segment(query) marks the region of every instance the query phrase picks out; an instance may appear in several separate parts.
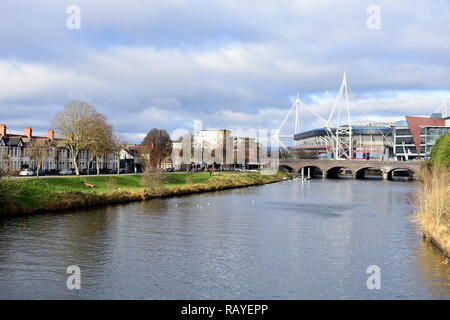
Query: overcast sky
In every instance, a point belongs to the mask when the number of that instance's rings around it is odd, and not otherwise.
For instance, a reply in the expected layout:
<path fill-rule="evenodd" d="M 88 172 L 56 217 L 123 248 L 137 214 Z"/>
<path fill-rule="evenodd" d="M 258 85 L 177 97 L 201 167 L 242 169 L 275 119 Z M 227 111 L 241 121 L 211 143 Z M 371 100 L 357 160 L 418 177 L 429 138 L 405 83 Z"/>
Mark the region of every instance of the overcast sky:
<path fill-rule="evenodd" d="M 371 119 L 397 118 L 404 115 L 429 114 L 435 111 L 450 94 L 450 1 L 396 0 L 377 1 L 353 0 L 342 1 L 322 0 L 248 0 L 71 0 L 1 0 L 0 8 L 0 123 L 5 123 L 12 132 L 21 132 L 25 126 L 32 126 L 35 132 L 42 133 L 49 127 L 56 112 L 72 99 L 85 100 L 107 116 L 118 133 L 129 143 L 138 143 L 151 127 L 163 128 L 172 133 L 177 129 L 192 129 L 194 119 L 202 120 L 205 128 L 276 128 L 290 107 L 298 91 L 301 99 L 326 118 L 330 111 L 344 71 L 358 103 L 353 116 Z M 81 30 L 71 30 L 66 27 L 67 6 L 76 4 L 81 10 Z M 369 29 L 367 8 L 375 3 L 381 10 L 381 29 Z M 304 130 L 323 125 L 317 118 L 305 112 L 303 122 Z"/>

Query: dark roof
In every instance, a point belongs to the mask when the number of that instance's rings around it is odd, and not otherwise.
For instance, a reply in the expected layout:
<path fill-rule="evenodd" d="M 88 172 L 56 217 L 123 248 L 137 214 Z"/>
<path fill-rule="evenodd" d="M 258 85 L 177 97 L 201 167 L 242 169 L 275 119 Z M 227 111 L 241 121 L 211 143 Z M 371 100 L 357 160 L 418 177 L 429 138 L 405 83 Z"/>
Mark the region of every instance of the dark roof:
<path fill-rule="evenodd" d="M 375 135 L 381 132 L 385 135 L 389 135 L 392 131 L 392 127 L 364 126 L 352 126 L 352 134 L 361 135 Z M 308 138 L 316 136 L 326 136 L 327 132 L 326 128 L 317 128 L 319 129 L 314 129 L 300 133 L 296 134 L 294 137 L 295 140 L 299 140 Z M 330 130 L 335 131 L 333 128 Z"/>
<path fill-rule="evenodd" d="M 23 145 L 21 138 L 14 137 L 10 137 L 6 136 L 2 138 L 7 146 L 16 147 L 22 145 Z"/>

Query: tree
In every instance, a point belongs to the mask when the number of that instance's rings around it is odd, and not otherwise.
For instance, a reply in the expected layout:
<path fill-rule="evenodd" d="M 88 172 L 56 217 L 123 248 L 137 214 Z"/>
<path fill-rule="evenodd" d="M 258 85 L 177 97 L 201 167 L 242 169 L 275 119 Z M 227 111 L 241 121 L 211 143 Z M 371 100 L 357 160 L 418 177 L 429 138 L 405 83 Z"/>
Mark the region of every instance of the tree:
<path fill-rule="evenodd" d="M 443 166 L 447 168 L 450 167 L 450 132 L 446 134 L 441 136 L 436 142 L 431 151 L 430 158 L 430 162 L 432 165 L 439 166 Z"/>
<path fill-rule="evenodd" d="M 71 153 L 72 159 L 75 167 L 76 175 L 79 175 L 79 170 L 77 160 L 80 150 L 88 150 L 93 145 L 96 134 L 95 121 L 97 113 L 91 105 L 82 101 L 76 101 L 74 100 L 65 105 L 64 109 L 56 115 L 53 124 L 54 129 L 65 139 L 66 145 Z"/>
<path fill-rule="evenodd" d="M 106 156 L 109 152 L 113 152 L 115 147 L 114 135 L 113 132 L 112 127 L 108 122 L 105 116 L 99 113 L 92 114 L 93 125 L 92 142 L 89 146 L 88 149 L 90 156 L 96 161 L 96 165 L 97 175 L 101 174 L 100 173 L 99 158 L 102 156 Z"/>
<path fill-rule="evenodd" d="M 115 154 L 115 159 L 117 162 L 117 174 L 120 174 L 120 158 L 122 147 L 126 143 L 122 141 L 120 137 L 118 135 L 114 135 L 112 139 L 113 143 L 113 149 L 112 149 L 114 156 Z"/>
<path fill-rule="evenodd" d="M 39 171 L 41 170 L 44 160 L 48 159 L 49 155 L 49 143 L 45 140 L 36 140 L 31 142 L 31 145 L 29 149 L 29 155 L 30 159 L 35 161 L 36 165 L 36 174 L 38 178 L 39 176 Z"/>
<path fill-rule="evenodd" d="M 143 163 L 145 163 L 147 169 L 154 169 L 161 165 L 162 161 L 170 155 L 172 150 L 172 145 L 170 135 L 164 130 L 160 130 L 153 127 L 148 133 L 144 139 L 141 144 L 142 148 L 142 155 Z"/>
<path fill-rule="evenodd" d="M 10 176 L 11 172 L 11 167 L 10 154 L 9 147 L 5 146 L 0 148 L 0 178 L 4 177 L 5 176 Z"/>

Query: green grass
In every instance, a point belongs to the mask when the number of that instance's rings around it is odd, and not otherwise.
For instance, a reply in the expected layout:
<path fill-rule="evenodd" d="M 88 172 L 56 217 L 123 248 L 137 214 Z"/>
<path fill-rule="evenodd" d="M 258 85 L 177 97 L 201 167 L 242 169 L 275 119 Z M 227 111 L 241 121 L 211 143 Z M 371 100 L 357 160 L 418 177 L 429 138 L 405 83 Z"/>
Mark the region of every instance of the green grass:
<path fill-rule="evenodd" d="M 0 211 L 5 210 L 9 212 L 30 212 L 42 210 L 52 210 L 91 205 L 110 203 L 121 201 L 144 199 L 161 196 L 171 196 L 179 194 L 185 194 L 260 184 L 278 181 L 286 177 L 284 175 L 264 176 L 258 173 L 235 173 L 223 172 L 212 177 L 207 171 L 197 173 L 176 173 L 168 174 L 164 186 L 157 190 L 153 191 L 142 186 L 141 181 L 142 175 L 100 176 L 60 177 L 12 179 L 0 179 Z M 2 194 L 4 199 L 13 199 L 12 203 L 2 202 Z M 92 184 L 96 188 L 87 188 L 84 183 Z"/>
<path fill-rule="evenodd" d="M 21 206 L 28 207 L 33 207 L 38 206 L 41 201 L 46 195 L 58 193 L 78 192 L 87 193 L 107 193 L 115 191 L 134 190 L 144 190 L 140 183 L 141 175 L 124 175 L 122 176 L 92 176 L 70 177 L 29 178 L 5 180 L 0 180 L 0 183 L 5 183 L 14 184 L 18 191 L 17 201 Z M 165 187 L 171 187 L 184 185 L 187 176 L 190 177 L 192 184 L 205 183 L 210 177 L 209 173 L 204 172 L 198 173 L 176 173 L 168 175 Z M 92 184 L 96 188 L 87 188 L 84 183 Z"/>
<path fill-rule="evenodd" d="M 191 184 L 205 183 L 206 182 L 211 178 L 212 178 L 208 172 L 200 172 L 198 173 L 179 173 L 169 174 L 166 183 L 166 187 L 178 186 L 187 184 L 186 183 L 186 178 L 190 178 Z"/>

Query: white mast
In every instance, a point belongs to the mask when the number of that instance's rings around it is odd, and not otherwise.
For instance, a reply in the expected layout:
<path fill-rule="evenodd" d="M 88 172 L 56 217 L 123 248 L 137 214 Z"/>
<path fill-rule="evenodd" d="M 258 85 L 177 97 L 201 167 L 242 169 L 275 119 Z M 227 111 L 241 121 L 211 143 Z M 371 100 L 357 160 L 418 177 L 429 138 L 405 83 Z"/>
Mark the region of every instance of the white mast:
<path fill-rule="evenodd" d="M 334 157 L 336 160 L 341 159 L 348 159 L 353 158 L 352 133 L 351 119 L 348 92 L 348 86 L 345 72 L 344 71 L 343 79 L 334 105 L 330 113 L 327 121 L 325 127 L 328 133 L 332 143 L 334 151 Z M 342 108 L 346 108 L 347 124 L 341 122 Z M 333 118 L 336 111 L 337 111 L 337 118 L 335 123 L 333 126 Z"/>
<path fill-rule="evenodd" d="M 300 131 L 301 116 L 300 109 L 302 102 L 299 97 L 299 95 L 297 92 L 297 96 L 295 101 L 290 110 L 287 114 L 286 116 L 277 130 L 275 131 L 274 136 L 285 148 L 287 146 L 283 143 L 282 143 L 280 139 L 286 139 L 286 138 L 294 140 L 295 133 L 296 134 L 300 132 Z M 283 134 L 285 135 L 280 134 L 281 131 L 285 126 L 287 122 L 293 113 L 295 113 L 295 117 L 294 130 L 293 134 Z"/>

